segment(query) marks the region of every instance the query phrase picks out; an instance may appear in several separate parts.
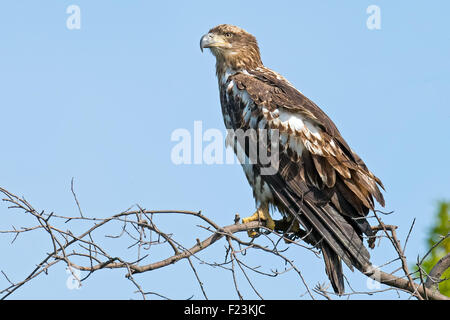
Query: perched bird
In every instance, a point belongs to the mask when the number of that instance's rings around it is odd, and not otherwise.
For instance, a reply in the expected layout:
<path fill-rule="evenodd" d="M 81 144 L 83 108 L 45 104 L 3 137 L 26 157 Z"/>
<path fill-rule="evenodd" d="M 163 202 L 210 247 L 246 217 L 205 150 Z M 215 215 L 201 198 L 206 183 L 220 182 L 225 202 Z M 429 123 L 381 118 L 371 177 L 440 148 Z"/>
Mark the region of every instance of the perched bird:
<path fill-rule="evenodd" d="M 370 240 L 374 233 L 366 218 L 369 210 L 374 210 L 374 199 L 384 207 L 384 199 L 379 187 L 384 188 L 380 180 L 369 170 L 361 159 L 348 145 L 330 118 L 313 102 L 306 97 L 281 75 L 263 65 L 256 38 L 241 28 L 223 23 L 213 28 L 200 39 L 200 49 L 209 48 L 216 59 L 216 73 L 219 85 L 221 106 L 226 128 L 231 132 L 240 131 L 246 133 L 242 140 L 234 133 L 228 140 L 240 160 L 249 183 L 253 189 L 257 210 L 252 216 L 245 218 L 243 222 L 263 220 L 267 228 L 274 229 L 277 224 L 287 226 L 284 231 L 294 231 L 302 235 L 303 240 L 319 248 L 323 255 L 326 272 L 337 295 L 344 293 L 342 261 L 353 271 L 353 266 L 363 271 L 370 263 L 370 256 L 363 243 L 363 237 L 367 236 Z M 271 157 L 276 156 L 277 161 L 268 163 L 250 155 L 252 142 L 258 152 L 264 151 Z M 284 218 L 275 222 L 268 211 L 277 208 Z M 250 232 L 249 236 L 257 236 L 257 232 Z M 368 244 L 373 248 L 373 241 Z"/>

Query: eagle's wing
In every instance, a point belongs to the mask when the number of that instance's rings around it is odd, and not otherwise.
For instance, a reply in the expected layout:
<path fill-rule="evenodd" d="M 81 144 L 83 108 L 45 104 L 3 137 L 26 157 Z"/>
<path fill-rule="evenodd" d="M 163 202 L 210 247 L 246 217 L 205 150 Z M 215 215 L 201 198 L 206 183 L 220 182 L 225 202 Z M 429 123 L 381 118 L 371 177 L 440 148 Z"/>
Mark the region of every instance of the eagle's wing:
<path fill-rule="evenodd" d="M 305 170 L 305 181 L 319 189 L 338 188 L 345 191 L 346 200 L 363 216 L 374 207 L 373 197 L 384 207 L 384 199 L 377 185 L 383 187 L 381 181 L 370 171 L 357 154 L 353 152 L 342 137 L 334 124 L 321 109 L 282 78 L 273 72 L 254 72 L 250 74 L 237 73 L 231 78 L 238 90 L 247 94 L 257 107 L 255 114 L 259 114 L 266 125 L 267 129 L 278 129 L 280 134 L 280 146 L 284 148 L 287 155 L 295 161 L 300 161 L 305 150 L 306 157 L 303 161 L 310 170 Z M 241 126 L 245 126 L 247 122 L 251 124 L 251 120 L 243 114 Z M 309 168 L 306 162 L 311 162 Z"/>
<path fill-rule="evenodd" d="M 369 254 L 362 244 L 361 234 L 374 235 L 365 217 L 370 209 L 374 208 L 373 197 L 384 206 L 384 199 L 377 185 L 382 186 L 381 181 L 370 172 L 362 161 L 349 147 L 334 124 L 320 108 L 298 91 L 281 76 L 267 69 L 263 69 L 245 73 L 237 73 L 229 77 L 227 85 L 232 92 L 235 100 L 241 99 L 240 105 L 246 108 L 234 108 L 234 119 L 240 119 L 238 127 L 245 129 L 279 129 L 279 165 L 277 173 L 273 175 L 260 175 L 262 179 L 269 185 L 275 198 L 274 202 L 280 210 L 295 217 L 306 230 L 310 233 L 309 237 L 321 247 L 323 252 L 327 271 L 334 287 L 339 291 L 343 291 L 343 279 L 340 258 L 352 269 L 352 265 L 359 268 L 369 262 Z"/>

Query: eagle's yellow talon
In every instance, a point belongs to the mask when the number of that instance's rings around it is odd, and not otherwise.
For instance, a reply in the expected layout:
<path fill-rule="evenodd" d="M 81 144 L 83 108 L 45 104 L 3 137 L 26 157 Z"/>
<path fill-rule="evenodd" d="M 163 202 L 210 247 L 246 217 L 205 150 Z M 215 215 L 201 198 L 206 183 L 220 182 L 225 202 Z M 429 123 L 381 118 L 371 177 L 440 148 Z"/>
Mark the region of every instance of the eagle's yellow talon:
<path fill-rule="evenodd" d="M 257 238 L 259 236 L 259 232 L 258 232 L 254 230 L 248 230 L 247 233 L 250 238 Z"/>
<path fill-rule="evenodd" d="M 274 221 L 271 217 L 267 207 L 263 206 L 258 209 L 252 216 L 241 219 L 244 224 L 249 222 L 258 221 L 265 221 L 265 227 L 271 230 L 274 230 L 275 226 L 275 222 Z M 256 229 L 252 229 L 254 230 L 248 230 L 247 232 L 249 237 L 254 238 L 256 238 L 259 234 Z"/>

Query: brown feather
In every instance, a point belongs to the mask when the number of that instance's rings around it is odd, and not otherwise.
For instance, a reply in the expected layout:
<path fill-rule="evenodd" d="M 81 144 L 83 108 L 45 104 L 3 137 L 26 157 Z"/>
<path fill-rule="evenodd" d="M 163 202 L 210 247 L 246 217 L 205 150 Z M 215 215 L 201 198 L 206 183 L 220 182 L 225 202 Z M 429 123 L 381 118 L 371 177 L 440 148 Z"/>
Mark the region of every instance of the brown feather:
<path fill-rule="evenodd" d="M 348 167 L 343 165 L 334 157 L 327 157 L 327 160 L 334 169 L 343 177 L 347 179 L 351 179 L 351 175 L 350 171 Z"/>
<path fill-rule="evenodd" d="M 312 158 L 314 162 L 315 167 L 325 185 L 330 188 L 334 186 L 336 180 L 336 176 L 335 171 L 334 169 L 324 157 L 317 156 L 313 155 Z"/>
<path fill-rule="evenodd" d="M 373 209 L 373 205 L 369 202 L 367 198 L 368 194 L 367 190 L 353 181 L 353 179 L 344 179 L 343 181 L 347 186 L 359 199 L 363 204 L 365 206 L 369 208 Z"/>

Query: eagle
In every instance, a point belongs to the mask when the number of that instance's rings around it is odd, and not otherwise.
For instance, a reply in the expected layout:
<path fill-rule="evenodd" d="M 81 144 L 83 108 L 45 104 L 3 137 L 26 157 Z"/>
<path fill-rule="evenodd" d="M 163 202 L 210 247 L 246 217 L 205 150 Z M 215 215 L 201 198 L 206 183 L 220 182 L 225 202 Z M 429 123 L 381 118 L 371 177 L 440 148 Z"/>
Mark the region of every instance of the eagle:
<path fill-rule="evenodd" d="M 380 188 L 384 189 L 382 182 L 368 168 L 358 155 L 350 148 L 331 119 L 312 101 L 305 96 L 280 74 L 263 65 L 256 37 L 239 27 L 227 24 L 221 24 L 209 30 L 200 40 L 201 51 L 207 47 L 216 58 L 216 71 L 219 87 L 221 107 L 226 128 L 228 132 L 227 142 L 233 149 L 241 163 L 248 181 L 253 190 L 257 210 L 252 216 L 242 219 L 243 223 L 254 221 L 264 221 L 266 228 L 276 230 L 283 226 L 283 231 L 301 235 L 301 239 L 319 249 L 322 254 L 325 265 L 325 270 L 335 292 L 340 295 L 344 293 L 344 279 L 342 260 L 352 272 L 355 268 L 362 271 L 370 264 L 370 255 L 363 242 L 364 238 L 368 238 L 368 247 L 374 248 L 374 232 L 367 220 L 368 213 L 375 210 L 375 200 L 382 206 L 386 205 Z M 277 210 L 281 213 L 282 219 L 274 222 L 270 213 Z M 259 154 L 266 154 L 278 161 L 263 161 Z M 249 236 L 255 237 L 260 234 L 255 230 L 249 232 Z M 245 133 L 242 139 L 235 133 L 240 130 Z M 252 156 L 252 150 L 256 150 L 257 157 Z"/>

